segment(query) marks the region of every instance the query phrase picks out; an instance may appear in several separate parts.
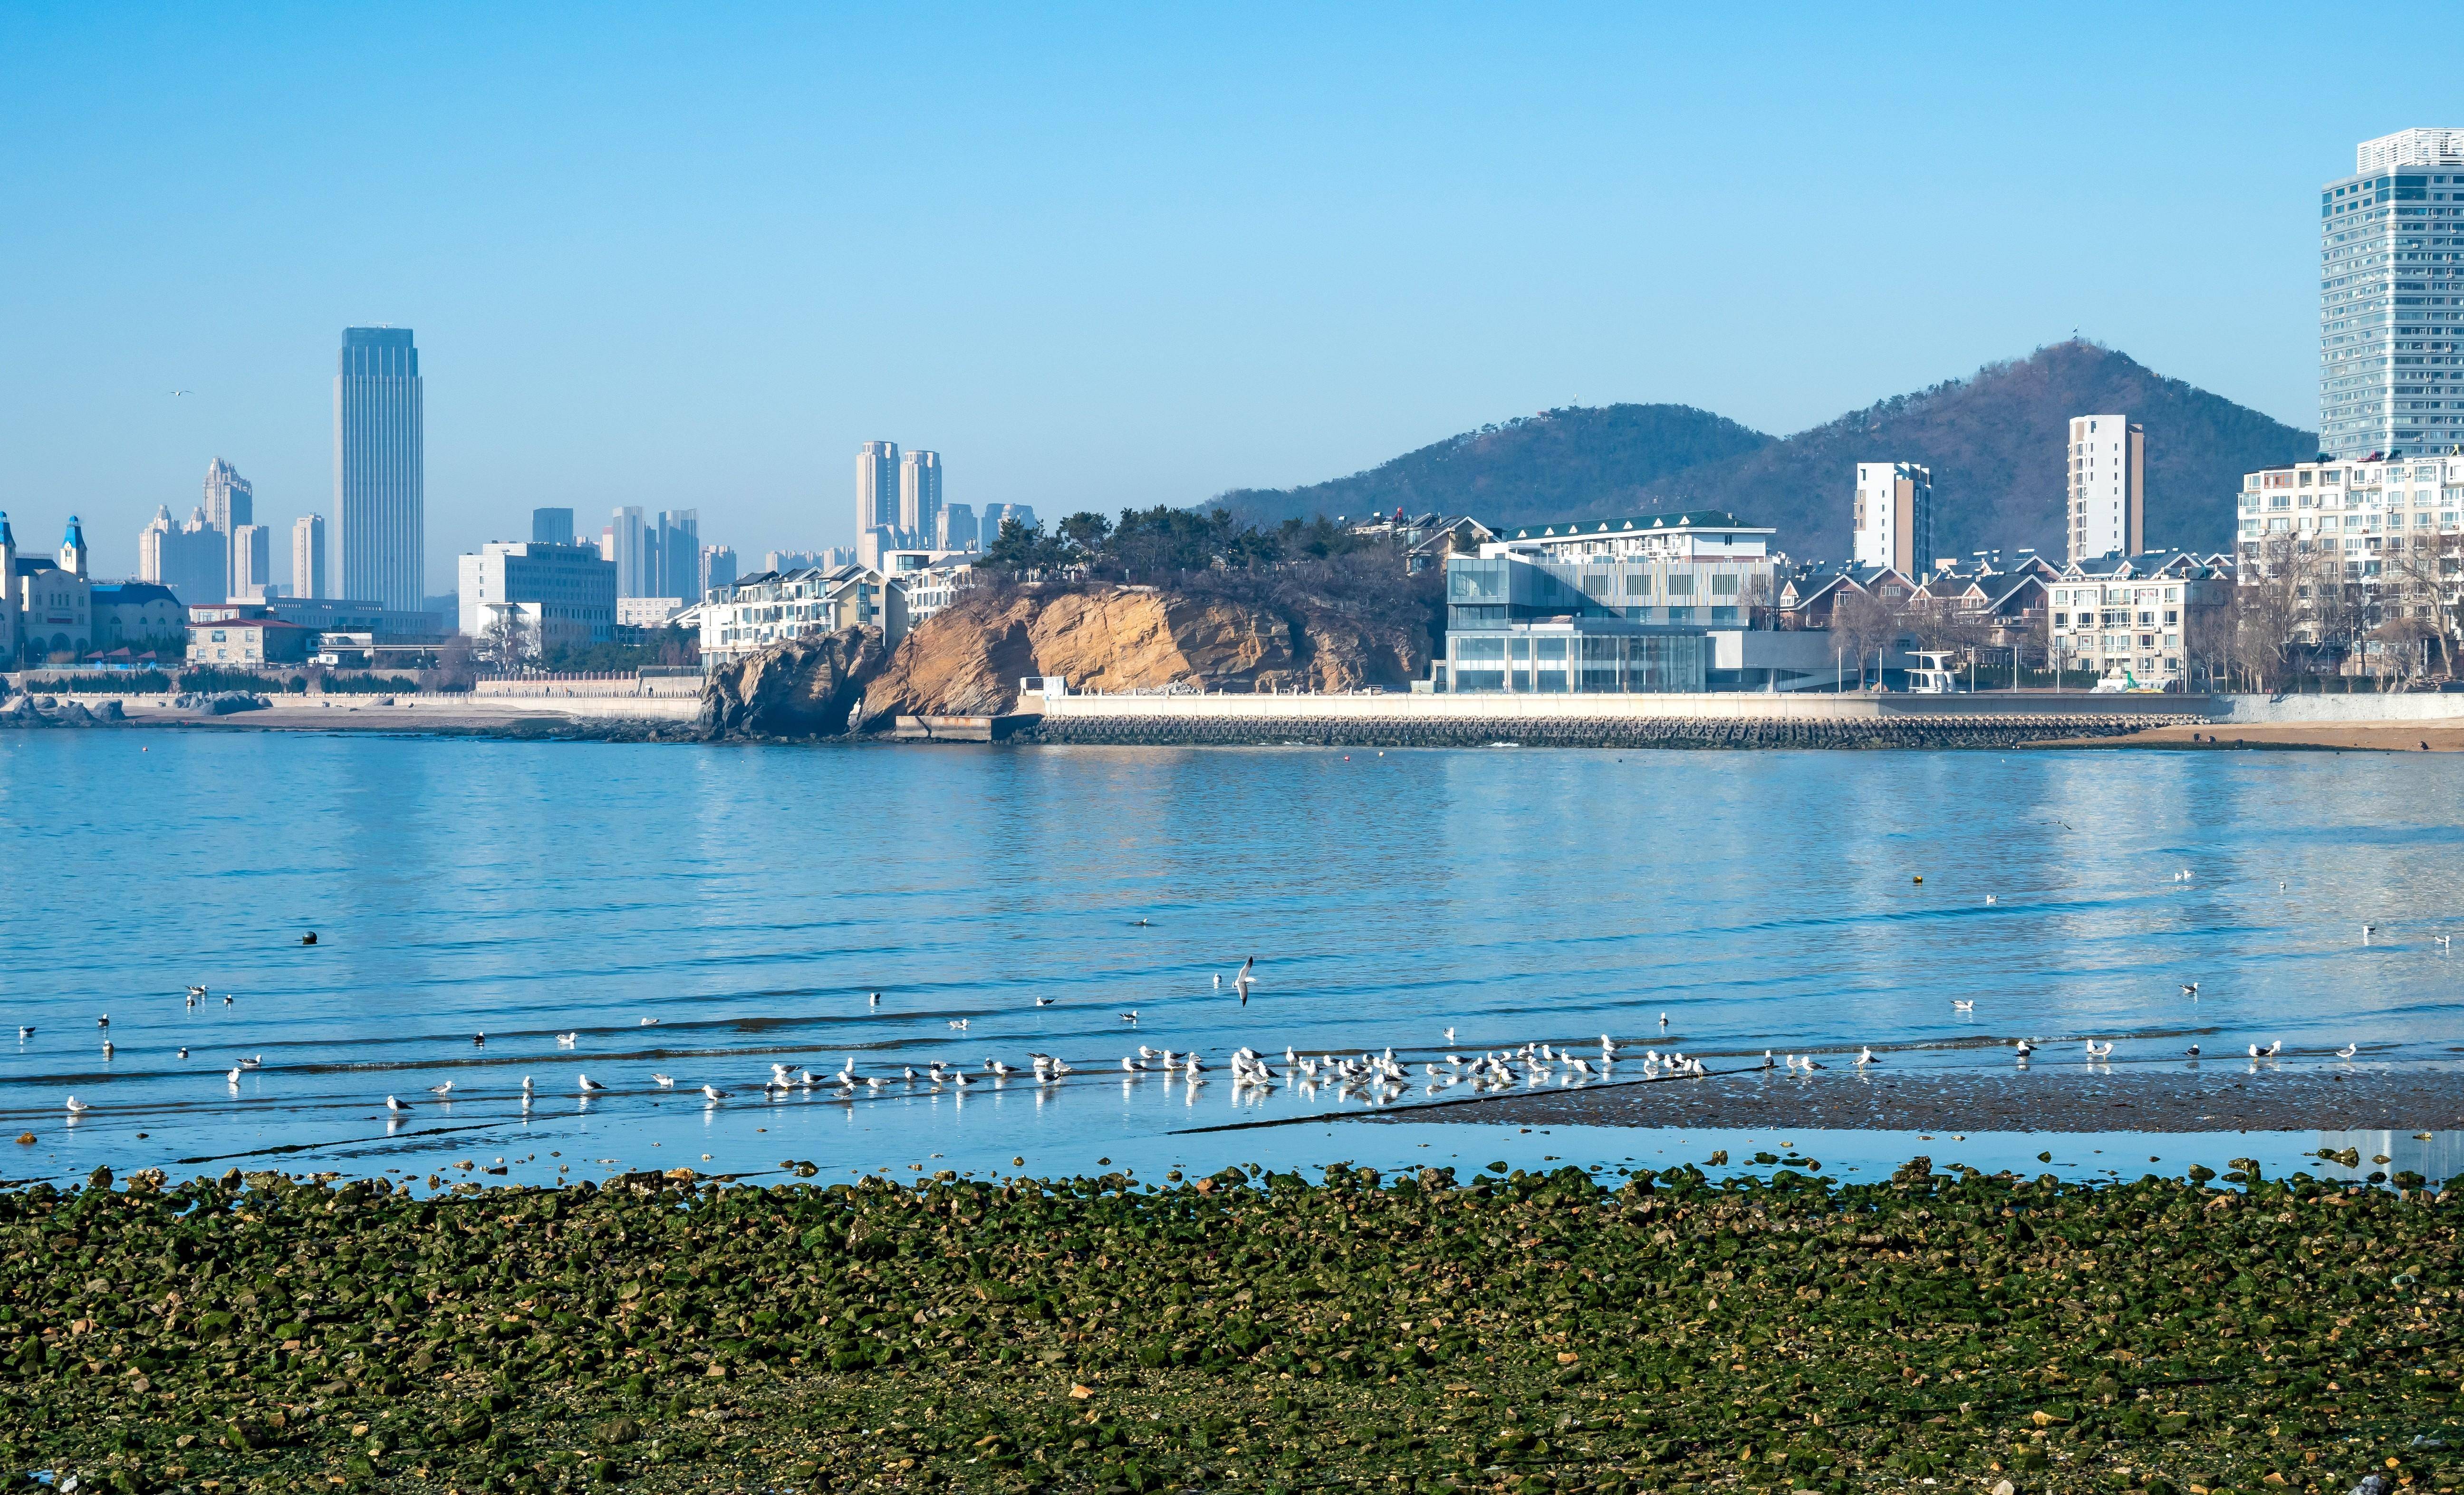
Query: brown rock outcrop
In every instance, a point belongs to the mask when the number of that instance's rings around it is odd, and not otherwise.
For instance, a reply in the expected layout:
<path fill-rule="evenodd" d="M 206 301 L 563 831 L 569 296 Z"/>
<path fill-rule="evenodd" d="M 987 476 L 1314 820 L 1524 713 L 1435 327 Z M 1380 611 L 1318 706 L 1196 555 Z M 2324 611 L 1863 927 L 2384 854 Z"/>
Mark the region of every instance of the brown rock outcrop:
<path fill-rule="evenodd" d="M 1050 675 L 1067 678 L 1072 689 L 1114 692 L 1182 684 L 1208 691 L 1346 691 L 1372 684 L 1401 688 L 1421 671 L 1428 657 L 1424 627 L 1415 620 L 1383 620 L 1332 599 L 1309 595 L 1255 602 L 1227 595 L 1102 585 L 1064 587 L 985 587 L 971 592 L 911 631 L 865 694 L 860 717 L 868 728 L 885 727 L 898 715 L 1000 715 L 1015 709 L 1021 676 Z"/>
<path fill-rule="evenodd" d="M 702 712 L 702 731 L 711 737 L 838 736 L 851 731 L 851 718 L 867 688 L 890 659 L 879 627 L 845 628 L 826 635 L 781 643 L 715 671 L 706 685 Z"/>

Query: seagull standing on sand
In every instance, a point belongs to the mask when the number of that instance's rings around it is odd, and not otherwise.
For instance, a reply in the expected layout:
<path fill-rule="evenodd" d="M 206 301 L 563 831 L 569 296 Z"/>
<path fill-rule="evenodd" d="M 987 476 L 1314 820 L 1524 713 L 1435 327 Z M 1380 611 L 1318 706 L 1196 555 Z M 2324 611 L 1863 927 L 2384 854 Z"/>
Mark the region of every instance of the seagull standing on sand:
<path fill-rule="evenodd" d="M 2358 1053 L 2358 1044 L 2348 1042 L 2346 1045 L 2336 1052 L 2336 1057 L 2342 1060 L 2349 1061 Z"/>
<path fill-rule="evenodd" d="M 435 1094 L 441 1097 L 446 1096 L 453 1088 L 454 1082 L 449 1080 L 441 1084 L 429 1088 L 430 1093 Z"/>
<path fill-rule="evenodd" d="M 67 1097 L 66 1110 L 72 1115 L 80 1113 L 90 1109 L 86 1104 L 81 1102 L 72 1093 Z"/>
<path fill-rule="evenodd" d="M 387 1111 L 395 1113 L 406 1113 L 413 1110 L 409 1105 L 401 1101 L 393 1095 L 389 1094 L 385 1098 L 385 1105 Z"/>
<path fill-rule="evenodd" d="M 707 1099 L 714 1102 L 727 1098 L 727 1093 L 706 1083 L 701 1088 Z"/>
<path fill-rule="evenodd" d="M 601 1083 L 590 1081 L 585 1073 L 578 1073 L 578 1085 L 580 1091 L 585 1094 L 605 1089 L 606 1086 Z"/>
<path fill-rule="evenodd" d="M 234 1090 L 238 1087 L 243 1071 L 241 1067 L 235 1065 L 227 1074 L 227 1082 Z"/>

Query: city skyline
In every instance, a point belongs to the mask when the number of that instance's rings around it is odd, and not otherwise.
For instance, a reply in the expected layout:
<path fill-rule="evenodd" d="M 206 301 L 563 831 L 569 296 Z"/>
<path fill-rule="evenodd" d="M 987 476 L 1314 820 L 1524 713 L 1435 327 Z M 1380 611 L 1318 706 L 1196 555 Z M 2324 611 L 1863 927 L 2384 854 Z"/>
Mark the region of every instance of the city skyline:
<path fill-rule="evenodd" d="M 691 22 L 628 11 L 569 77 L 531 94 L 493 86 L 573 39 L 555 16 L 489 17 L 451 68 L 436 23 L 297 15 L 209 26 L 174 21 L 142 37 L 69 15 L 11 17 L 18 87 L 0 106 L 18 138 L 74 144 L 29 157 L 20 260 L 48 289 L 20 330 L 46 356 L 0 373 L 21 510 L 39 493 L 85 511 L 104 570 L 131 571 L 136 528 L 218 451 L 251 475 L 269 524 L 331 508 L 326 402 L 313 382 L 335 325 L 412 323 L 431 363 L 426 591 L 444 589 L 453 554 L 520 533 L 530 507 L 695 504 L 744 548 L 849 544 L 841 454 L 878 430 L 923 430 L 964 466 L 966 501 L 1108 511 L 1340 475 L 1460 430 L 1561 404 L 1687 403 L 1780 433 L 2064 338 L 2074 327 L 2168 373 L 2306 429 L 2317 413 L 2306 197 L 2351 161 L 2354 142 L 2441 120 L 2445 98 L 2408 77 L 2375 93 L 2362 121 L 2237 108 L 2232 81 L 2305 54 L 2310 27 L 2192 7 L 2132 19 L 2142 45 L 2072 77 L 2081 37 L 2015 53 L 2004 19 L 1940 28 L 1910 17 L 1810 18 L 1740 48 L 1741 21 L 1575 10 L 1472 28 L 1445 16 L 1308 15 L 1104 26 L 1091 18 L 800 16 L 763 11 Z M 869 80 L 817 100 L 794 81 L 847 47 L 937 48 L 959 102 L 925 121 L 872 107 Z M 261 250 L 226 259 L 176 253 L 201 201 L 255 203 Z M 931 186 L 912 237 L 829 233 L 842 204 L 919 180 Z M 1884 196 L 1925 204 L 1925 236 L 1812 240 L 1806 226 Z M 1844 66 L 1949 91 L 1923 109 L 1913 89 L 1850 109 L 1827 86 Z M 1834 164 L 1770 194 L 1735 164 L 1786 157 L 1815 139 Z M 248 111 L 167 112 L 191 78 Z M 730 268 L 676 296 L 669 269 L 717 254 Z M 99 130 L 72 124 L 102 87 L 128 102 Z M 2212 64 L 2186 79 L 2161 58 L 2192 44 Z M 2168 205 L 2124 235 L 2109 222 L 2140 200 Z M 1656 231 L 1670 203 L 1706 231 Z M 1092 429 L 1108 459 L 1089 471 L 1075 456 Z M 558 190 L 538 192 L 539 153 L 557 161 Z M 407 107 L 355 108 L 372 91 Z"/>

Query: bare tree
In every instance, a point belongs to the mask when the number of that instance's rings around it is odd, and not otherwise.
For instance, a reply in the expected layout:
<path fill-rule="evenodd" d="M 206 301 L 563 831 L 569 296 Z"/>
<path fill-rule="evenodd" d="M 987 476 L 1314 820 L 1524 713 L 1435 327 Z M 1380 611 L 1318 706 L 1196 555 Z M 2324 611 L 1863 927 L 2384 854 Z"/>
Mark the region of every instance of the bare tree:
<path fill-rule="evenodd" d="M 2415 535 L 2408 546 L 2384 557 L 2382 592 L 2387 619 L 2376 635 L 2384 642 L 2410 651 L 2405 663 L 2406 671 L 2452 676 L 2457 614 L 2451 591 L 2456 585 L 2459 566 L 2457 537 Z"/>
<path fill-rule="evenodd" d="M 522 669 L 537 654 L 537 639 L 528 619 L 517 606 L 495 606 L 489 622 L 484 625 L 473 646 L 473 657 L 488 668 L 509 671 Z"/>
<path fill-rule="evenodd" d="M 1903 608 L 1889 600 L 1862 591 L 1843 588 L 1835 601 L 1830 613 L 1830 627 L 1846 655 L 1859 664 L 1861 684 L 1863 661 L 1896 643 L 1903 630 Z"/>

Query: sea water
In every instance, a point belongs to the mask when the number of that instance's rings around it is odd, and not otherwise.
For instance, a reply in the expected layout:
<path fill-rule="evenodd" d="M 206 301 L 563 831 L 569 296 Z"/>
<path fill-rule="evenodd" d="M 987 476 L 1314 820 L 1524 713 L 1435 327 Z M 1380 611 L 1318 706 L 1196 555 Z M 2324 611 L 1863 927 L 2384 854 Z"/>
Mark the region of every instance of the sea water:
<path fill-rule="evenodd" d="M 1432 1098 L 1423 1064 L 1534 1042 L 1682 1050 L 1719 1066 L 1872 1044 L 1896 1066 L 2008 1066 L 2013 1037 L 2048 1044 L 2037 1065 L 2069 1064 L 2085 1036 L 2114 1041 L 2118 1066 L 2283 1042 L 2276 1067 L 2338 1066 L 2331 1050 L 2359 1043 L 2358 1068 L 2453 1064 L 2464 1031 L 2448 933 L 2464 845 L 2454 815 L 2464 758 L 2356 753 L 1433 751 L 632 745 L 225 730 L 0 733 L 0 1178 L 76 1178 L 94 1166 L 372 1172 L 536 1181 L 651 1166 L 748 1173 L 806 1160 L 830 1174 L 1309 1164 L 1661 1166 L 1795 1143 L 1843 1177 L 1904 1159 L 2034 1167 L 2043 1137 L 1364 1126 L 1335 1116 Z M 2093 1177 L 2263 1155 L 2278 1170 L 2321 1144 L 2299 1132 L 2265 1138 L 2063 1138 L 2053 1168 Z M 1272 1056 L 1396 1052 L 1415 1079 L 1399 1095 L 1235 1088 L 1225 1060 L 1242 1044 Z M 1139 1046 L 1204 1055 L 1204 1083 L 1119 1067 Z M 2436 1169 L 2446 1143 L 2364 1137 L 2363 1153 Z M 1054 1086 L 983 1070 L 1055 1054 L 1077 1071 Z M 972 1071 L 968 1088 L 895 1078 L 936 1062 Z M 824 1082 L 765 1094 L 773 1062 Z M 1325 1115 L 1301 1125 L 1225 1132 L 1199 1128 Z M 828 1085 L 847 1062 L 884 1087 Z"/>

